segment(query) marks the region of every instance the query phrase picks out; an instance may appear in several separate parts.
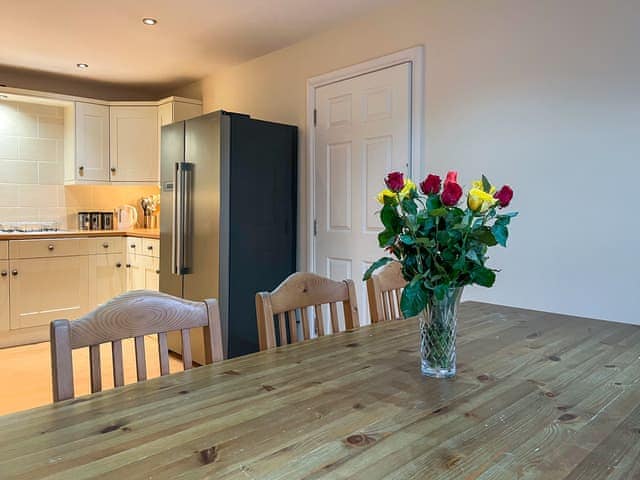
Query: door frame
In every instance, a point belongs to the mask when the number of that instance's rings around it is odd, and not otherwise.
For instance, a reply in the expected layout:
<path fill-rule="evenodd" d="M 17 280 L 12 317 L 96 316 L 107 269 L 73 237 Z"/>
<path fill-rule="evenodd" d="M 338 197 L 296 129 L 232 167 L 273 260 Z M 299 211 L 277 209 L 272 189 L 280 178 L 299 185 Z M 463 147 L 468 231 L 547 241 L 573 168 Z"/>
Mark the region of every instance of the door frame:
<path fill-rule="evenodd" d="M 314 114 L 316 99 L 316 89 L 334 83 L 402 64 L 409 63 L 411 67 L 411 107 L 412 111 L 411 126 L 411 156 L 409 164 L 409 175 L 414 176 L 421 174 L 424 96 L 424 46 L 420 45 L 343 68 L 307 79 L 307 107 L 306 112 L 308 137 L 307 150 L 308 166 L 307 177 L 307 271 L 316 272 L 317 268 L 315 256 L 316 250 L 316 238 L 314 230 L 314 222 L 316 218 L 315 205 L 315 183 L 316 179 L 315 170 L 315 144 L 316 138 L 315 133 Z"/>

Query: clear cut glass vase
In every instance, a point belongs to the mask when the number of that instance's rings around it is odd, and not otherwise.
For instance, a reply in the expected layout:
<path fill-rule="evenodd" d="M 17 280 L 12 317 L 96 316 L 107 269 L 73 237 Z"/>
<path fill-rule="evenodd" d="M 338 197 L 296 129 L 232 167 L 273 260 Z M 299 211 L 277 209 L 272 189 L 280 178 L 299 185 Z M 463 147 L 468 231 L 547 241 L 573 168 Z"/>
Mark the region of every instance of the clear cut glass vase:
<path fill-rule="evenodd" d="M 449 378 L 456 375 L 456 341 L 457 313 L 463 288 L 448 288 L 443 299 L 439 300 L 433 297 L 420 317 L 420 336 L 421 370 L 423 375 L 435 378 Z"/>

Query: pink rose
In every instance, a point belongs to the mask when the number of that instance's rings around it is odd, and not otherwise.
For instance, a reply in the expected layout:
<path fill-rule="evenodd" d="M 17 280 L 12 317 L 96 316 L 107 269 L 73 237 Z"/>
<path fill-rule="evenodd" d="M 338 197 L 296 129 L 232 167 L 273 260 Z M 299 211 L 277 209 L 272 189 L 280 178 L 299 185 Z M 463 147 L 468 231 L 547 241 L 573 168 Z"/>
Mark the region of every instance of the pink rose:
<path fill-rule="evenodd" d="M 445 187 L 448 183 L 456 183 L 457 185 L 457 175 L 458 175 L 457 171 L 449 171 L 446 176 L 444 183 Z"/>

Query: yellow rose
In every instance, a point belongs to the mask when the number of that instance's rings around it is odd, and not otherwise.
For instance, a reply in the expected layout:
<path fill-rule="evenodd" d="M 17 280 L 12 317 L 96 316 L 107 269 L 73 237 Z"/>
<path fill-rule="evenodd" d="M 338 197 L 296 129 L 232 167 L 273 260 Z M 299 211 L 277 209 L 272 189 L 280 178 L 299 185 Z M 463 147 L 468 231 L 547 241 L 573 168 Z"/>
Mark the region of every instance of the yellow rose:
<path fill-rule="evenodd" d="M 414 182 L 413 182 L 409 179 L 407 179 L 404 186 L 400 192 L 399 193 L 401 199 L 405 198 L 409 195 L 411 191 L 416 191 L 417 188 Z"/>
<path fill-rule="evenodd" d="M 477 180 L 472 182 L 472 187 L 476 189 L 480 190 L 484 192 L 482 180 Z M 492 195 L 496 192 L 496 190 L 495 186 L 491 185 L 490 188 L 489 194 Z"/>
<path fill-rule="evenodd" d="M 395 193 L 389 189 L 385 189 L 378 193 L 377 197 L 376 197 L 378 202 L 383 205 L 385 204 L 385 200 L 386 198 L 390 198 L 395 200 L 396 197 L 396 193 Z"/>
<path fill-rule="evenodd" d="M 468 194 L 467 203 L 469 209 L 475 212 L 480 211 L 485 211 L 497 201 L 490 193 L 484 192 L 481 188 L 477 188 L 475 181 L 474 183 L 474 188 L 471 189 Z M 495 188 L 492 189 L 495 191 Z"/>

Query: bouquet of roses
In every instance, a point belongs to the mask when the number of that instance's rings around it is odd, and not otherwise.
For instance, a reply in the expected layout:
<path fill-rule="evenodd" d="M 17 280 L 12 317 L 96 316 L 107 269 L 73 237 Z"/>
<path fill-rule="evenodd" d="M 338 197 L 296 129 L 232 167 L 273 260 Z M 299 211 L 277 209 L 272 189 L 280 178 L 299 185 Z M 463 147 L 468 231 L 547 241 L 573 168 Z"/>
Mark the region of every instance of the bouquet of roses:
<path fill-rule="evenodd" d="M 517 213 L 507 213 L 503 210 L 512 201 L 513 191 L 507 184 L 497 190 L 484 175 L 472 185 L 466 196 L 466 205 L 460 208 L 459 204 L 464 195 L 463 189 L 457 182 L 457 172 L 452 171 L 447 173 L 444 183 L 438 175 L 429 174 L 419 185 L 419 190 L 415 183 L 399 172 L 389 173 L 385 179 L 386 188 L 380 192 L 377 198 L 382 205 L 380 216 L 384 229 L 378 236 L 379 245 L 391 255 L 375 261 L 363 276 L 366 281 L 374 270 L 391 261 L 398 260 L 402 265 L 402 274 L 408 283 L 403 291 L 401 299 L 401 309 L 405 317 L 417 316 L 433 300 L 442 300 L 450 289 L 472 284 L 490 287 L 494 284 L 497 270 L 486 267 L 488 248 L 497 245 L 506 246 L 509 222 Z"/>

